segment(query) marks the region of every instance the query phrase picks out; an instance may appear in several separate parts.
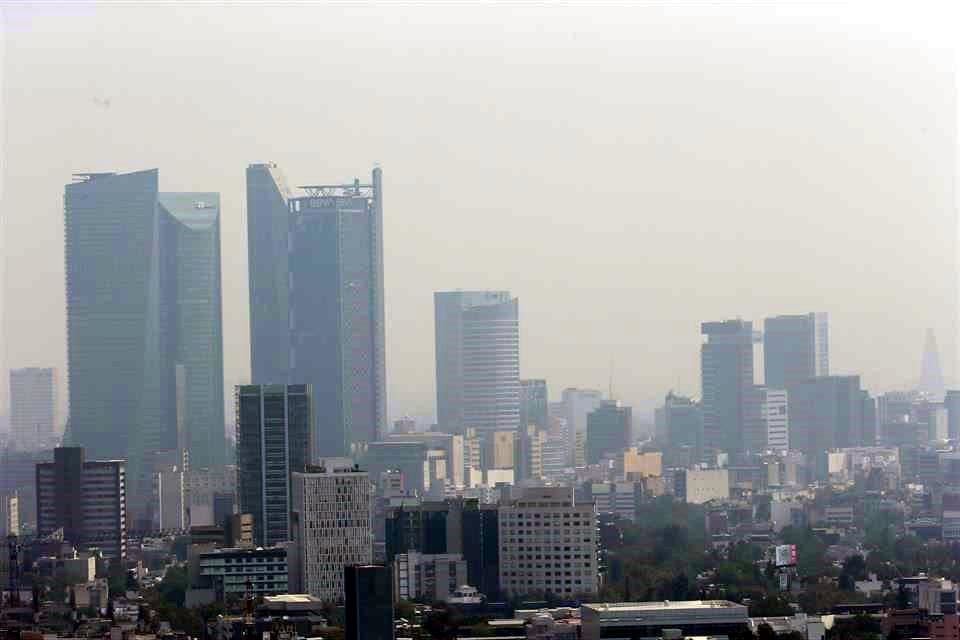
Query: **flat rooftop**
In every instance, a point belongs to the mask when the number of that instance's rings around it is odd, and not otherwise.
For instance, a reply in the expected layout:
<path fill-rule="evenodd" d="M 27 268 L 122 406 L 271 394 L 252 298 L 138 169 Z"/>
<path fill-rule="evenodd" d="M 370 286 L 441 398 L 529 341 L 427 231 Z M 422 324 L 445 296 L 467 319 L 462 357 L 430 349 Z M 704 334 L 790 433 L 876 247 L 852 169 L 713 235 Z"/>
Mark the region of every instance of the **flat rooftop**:
<path fill-rule="evenodd" d="M 655 611 L 688 609 L 720 609 L 745 608 L 745 606 L 734 602 L 723 600 L 689 600 L 687 601 L 661 601 L 606 603 L 588 603 L 581 606 L 597 611 Z"/>

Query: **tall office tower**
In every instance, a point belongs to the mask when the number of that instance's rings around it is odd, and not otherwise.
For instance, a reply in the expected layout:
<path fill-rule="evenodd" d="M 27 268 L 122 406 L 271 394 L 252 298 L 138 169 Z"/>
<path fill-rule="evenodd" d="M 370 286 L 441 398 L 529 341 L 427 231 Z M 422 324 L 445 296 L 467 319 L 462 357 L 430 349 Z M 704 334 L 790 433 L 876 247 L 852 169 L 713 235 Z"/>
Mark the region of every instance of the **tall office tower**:
<path fill-rule="evenodd" d="M 544 448 L 549 438 L 548 432 L 533 424 L 521 427 L 517 443 L 518 448 L 517 455 L 518 461 L 517 476 L 519 480 L 534 479 L 538 480 L 544 477 Z"/>
<path fill-rule="evenodd" d="M 546 380 L 538 379 L 520 380 L 520 391 L 521 395 L 520 406 L 520 429 L 532 424 L 545 431 L 549 428 L 548 397 L 548 392 Z"/>
<path fill-rule="evenodd" d="M 20 536 L 20 504 L 18 492 L 14 491 L 9 493 L 0 492 L 0 539 L 10 535 Z"/>
<path fill-rule="evenodd" d="M 437 406 L 438 424 L 442 430 L 461 434 L 468 428 L 475 428 L 481 437 L 493 431 L 516 431 L 520 424 L 519 337 L 518 300 L 505 291 L 456 291 L 434 293 L 435 317 Z"/>
<path fill-rule="evenodd" d="M 705 456 L 712 457 L 719 451 L 735 453 L 745 450 L 744 431 L 747 408 L 754 381 L 754 367 L 753 354 L 754 334 L 751 321 L 730 320 L 726 321 L 701 323 L 701 333 L 707 337 L 701 348 L 701 374 Z"/>
<path fill-rule="evenodd" d="M 764 322 L 763 348 L 764 360 L 764 382 L 768 388 L 787 389 L 794 384 L 810 378 L 829 375 L 829 340 L 828 317 L 827 313 L 811 313 L 803 315 L 786 315 L 766 318 Z"/>
<path fill-rule="evenodd" d="M 932 329 L 928 329 L 926 333 L 924 348 L 921 365 L 921 378 L 918 390 L 934 401 L 940 401 L 944 399 L 945 388 L 936 338 Z"/>
<path fill-rule="evenodd" d="M 10 421 L 12 440 L 20 450 L 33 450 L 50 446 L 55 437 L 56 427 L 57 383 L 56 370 L 52 368 L 20 368 L 9 371 L 10 389 Z"/>
<path fill-rule="evenodd" d="M 584 466 L 586 457 L 585 448 L 588 414 L 600 406 L 603 402 L 603 395 L 601 391 L 589 389 L 568 388 L 563 391 L 562 400 L 566 422 L 566 430 L 565 435 L 568 445 L 569 459 L 574 466 Z"/>
<path fill-rule="evenodd" d="M 126 551 L 126 520 L 125 465 L 121 460 L 99 461 L 86 461 L 84 449 L 79 447 L 60 447 L 55 450 L 53 462 L 37 463 L 36 471 L 37 532 L 41 537 L 62 528 L 64 540 L 80 548 L 97 547 L 109 558 L 123 558 Z"/>
<path fill-rule="evenodd" d="M 949 440 L 957 440 L 960 436 L 960 390 L 946 390 L 944 398 L 944 404 L 947 415 L 948 426 L 947 428 Z"/>
<path fill-rule="evenodd" d="M 290 521 L 291 501 L 291 473 L 304 471 L 310 462 L 313 410 L 312 390 L 309 385 L 241 385 L 235 390 L 236 424 L 237 488 L 240 512 L 254 514 L 254 536 L 257 546 L 272 546 L 291 539 Z"/>
<path fill-rule="evenodd" d="M 790 448 L 804 453 L 812 459 L 818 458 L 830 449 L 860 446 L 873 443 L 864 441 L 864 426 L 867 419 L 864 415 L 864 396 L 861 389 L 859 376 L 825 376 L 806 380 L 796 384 L 789 390 L 788 403 Z"/>
<path fill-rule="evenodd" d="M 315 185 L 300 187 L 305 195 L 290 196 L 275 165 L 251 165 L 247 171 L 251 328 L 251 356 L 254 381 L 260 383 L 288 382 L 312 384 L 315 402 L 314 457 L 356 455 L 386 432 L 382 202 L 381 169 L 373 169 L 371 184 Z"/>
<path fill-rule="evenodd" d="M 390 568 L 377 565 L 358 565 L 345 567 L 345 640 L 394 640 L 393 581 Z"/>
<path fill-rule="evenodd" d="M 607 401 L 587 415 L 586 464 L 597 464 L 604 455 L 614 455 L 630 447 L 632 440 L 632 407 L 621 406 L 619 402 L 613 401 Z"/>
<path fill-rule="evenodd" d="M 151 460 L 155 451 L 186 448 L 196 465 L 223 464 L 225 456 L 219 234 L 219 195 L 215 193 L 160 193 L 157 169 L 126 174 L 83 174 L 65 188 L 65 243 L 70 420 L 66 441 L 83 446 L 96 457 L 126 458 L 130 468 L 130 490 L 139 509 L 149 503 Z"/>
<path fill-rule="evenodd" d="M 500 546 L 500 584 L 503 591 L 510 596 L 549 592 L 566 599 L 597 593 L 599 586 L 597 549 L 598 521 L 594 503 L 575 503 L 573 487 L 537 487 L 525 489 L 518 499 L 499 508 Z M 564 541 L 562 549 L 555 542 L 560 539 Z M 530 558 L 537 558 L 537 563 L 529 562 Z"/>
<path fill-rule="evenodd" d="M 784 451 L 789 449 L 789 429 L 787 394 L 785 390 L 773 389 L 763 386 L 754 386 L 749 397 L 744 432 L 744 446 L 747 451 L 757 453 L 769 450 Z"/>
<path fill-rule="evenodd" d="M 367 565 L 372 562 L 373 542 L 371 501 L 372 487 L 368 474 L 350 466 L 331 465 L 330 467 L 309 467 L 307 472 L 293 472 L 293 523 L 299 554 L 301 581 L 306 592 L 325 601 L 336 602 L 343 601 L 345 593 L 344 576 L 346 567 L 354 565 Z"/>
<path fill-rule="evenodd" d="M 700 403 L 690 398 L 677 395 L 670 391 L 665 399 L 664 408 L 664 428 L 666 435 L 666 466 L 686 467 L 702 461 L 703 455 L 703 413 Z"/>

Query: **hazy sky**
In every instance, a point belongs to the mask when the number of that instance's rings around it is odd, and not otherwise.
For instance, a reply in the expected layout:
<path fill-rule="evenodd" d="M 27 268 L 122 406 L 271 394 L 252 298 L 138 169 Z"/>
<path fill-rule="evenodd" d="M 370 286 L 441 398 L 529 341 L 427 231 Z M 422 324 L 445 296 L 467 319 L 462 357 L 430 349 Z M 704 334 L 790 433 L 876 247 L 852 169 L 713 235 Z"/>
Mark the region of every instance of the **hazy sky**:
<path fill-rule="evenodd" d="M 6 360 L 9 366 L 65 365 L 62 191 L 72 171 L 160 169 L 161 190 L 220 191 L 222 200 L 225 367 L 228 386 L 246 380 L 249 366 L 243 175 L 247 163 L 274 160 L 294 185 L 365 177 L 376 162 L 384 170 L 388 393 L 391 416 L 434 412 L 432 291 L 455 288 L 508 289 L 521 299 L 521 375 L 547 378 L 553 398 L 567 385 L 607 387 L 612 366 L 616 395 L 645 412 L 670 388 L 698 394 L 699 321 L 818 310 L 831 313 L 831 367 L 838 373 L 861 373 L 872 392 L 907 386 L 918 379 L 924 328 L 935 328 L 949 376 L 956 360 L 955 61 L 945 16 L 877 12 L 873 7 L 681 5 L 535 7 L 422 5 L 75 6 L 9 6 L 4 13 L 2 83 L 6 292 Z"/>

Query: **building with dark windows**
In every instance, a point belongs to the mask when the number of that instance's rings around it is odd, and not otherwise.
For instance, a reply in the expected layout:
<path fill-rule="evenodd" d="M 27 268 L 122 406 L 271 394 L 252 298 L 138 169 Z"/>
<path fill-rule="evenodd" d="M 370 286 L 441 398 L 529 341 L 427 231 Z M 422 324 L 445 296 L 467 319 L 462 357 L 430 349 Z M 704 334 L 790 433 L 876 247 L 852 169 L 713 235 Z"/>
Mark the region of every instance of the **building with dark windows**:
<path fill-rule="evenodd" d="M 475 428 L 481 436 L 497 431 L 517 431 L 520 423 L 519 337 L 518 300 L 505 291 L 454 291 L 434 293 L 435 315 L 437 404 L 438 425 L 442 430 L 462 434 L 466 428 Z"/>
<path fill-rule="evenodd" d="M 520 405 L 520 429 L 530 425 L 534 425 L 543 430 L 549 429 L 548 392 L 546 380 L 540 379 L 526 379 L 520 381 L 520 390 L 521 394 Z"/>
<path fill-rule="evenodd" d="M 861 388 L 859 376 L 825 376 L 806 380 L 792 386 L 788 394 L 789 432 L 790 448 L 804 453 L 812 460 L 820 460 L 827 450 L 875 444 L 870 438 L 870 421 L 873 417 L 869 409 L 869 398 Z M 822 475 L 825 471 L 822 463 L 818 463 Z"/>
<path fill-rule="evenodd" d="M 827 313 L 811 313 L 802 315 L 784 315 L 764 319 L 763 345 L 764 363 L 764 383 L 768 388 L 779 389 L 786 389 L 795 384 L 810 378 L 829 375 L 829 340 L 828 317 Z"/>
<path fill-rule="evenodd" d="M 700 403 L 693 399 L 675 394 L 671 391 L 666 397 L 663 410 L 664 430 L 666 442 L 664 461 L 667 466 L 687 467 L 702 460 L 703 450 L 703 415 Z"/>
<path fill-rule="evenodd" d="M 66 442 L 85 447 L 92 456 L 127 460 L 136 522 L 149 517 L 154 455 L 160 451 L 186 450 L 196 467 L 225 463 L 224 438 L 220 262 L 220 216 L 219 193 L 160 193 L 157 169 L 125 174 L 83 174 L 65 188 L 65 245 L 70 418 Z"/>
<path fill-rule="evenodd" d="M 315 457 L 354 456 L 385 432 L 386 416 L 383 280 L 382 182 L 380 169 L 373 170 L 371 183 L 302 186 L 296 194 L 291 194 L 274 164 L 248 166 L 247 179 L 252 372 L 255 383 L 307 383 L 314 388 L 315 422 L 313 440 Z"/>
<path fill-rule="evenodd" d="M 356 565 L 346 567 L 344 576 L 345 592 L 345 640 L 394 640 L 393 584 L 389 567 L 374 565 Z"/>
<path fill-rule="evenodd" d="M 745 449 L 744 428 L 747 416 L 747 407 L 752 393 L 754 378 L 753 344 L 755 339 L 751 321 L 737 320 L 701 323 L 701 332 L 706 338 L 701 347 L 701 382 L 702 386 L 701 403 L 703 414 L 705 456 L 711 457 L 718 452 L 738 453 Z"/>
<path fill-rule="evenodd" d="M 632 409 L 615 401 L 608 401 L 587 415 L 587 427 L 586 454 L 588 464 L 597 464 L 604 455 L 612 455 L 627 449 L 632 444 Z"/>
<path fill-rule="evenodd" d="M 126 553 L 126 519 L 125 466 L 123 461 L 85 460 L 85 449 L 77 447 L 60 447 L 54 450 L 54 461 L 36 464 L 36 477 L 37 531 L 40 536 L 46 536 L 59 529 L 63 529 L 63 539 L 81 549 L 99 548 L 107 558 L 123 558 Z"/>
<path fill-rule="evenodd" d="M 252 514 L 254 521 L 254 541 L 259 546 L 272 546 L 291 539 L 290 521 L 291 501 L 291 473 L 305 471 L 310 461 L 313 410 L 312 391 L 309 385 L 243 385 L 235 388 L 236 410 L 237 492 L 240 512 Z"/>
<path fill-rule="evenodd" d="M 254 596 L 265 596 L 289 593 L 289 585 L 287 548 L 281 547 L 265 548 L 222 548 L 199 554 L 196 559 L 199 577 L 196 588 L 211 589 L 217 601 L 223 602 L 228 598 L 242 599 L 248 588 Z"/>

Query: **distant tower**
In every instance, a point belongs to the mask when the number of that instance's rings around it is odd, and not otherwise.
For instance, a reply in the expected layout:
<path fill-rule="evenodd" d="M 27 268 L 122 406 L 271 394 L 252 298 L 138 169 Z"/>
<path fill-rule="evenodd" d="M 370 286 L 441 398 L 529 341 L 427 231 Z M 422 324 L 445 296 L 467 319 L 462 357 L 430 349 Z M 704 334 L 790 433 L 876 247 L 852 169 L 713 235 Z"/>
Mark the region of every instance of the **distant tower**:
<path fill-rule="evenodd" d="M 936 401 L 942 400 L 945 393 L 945 386 L 939 356 L 939 351 L 933 329 L 927 329 L 921 366 L 921 374 L 919 391 Z"/>

